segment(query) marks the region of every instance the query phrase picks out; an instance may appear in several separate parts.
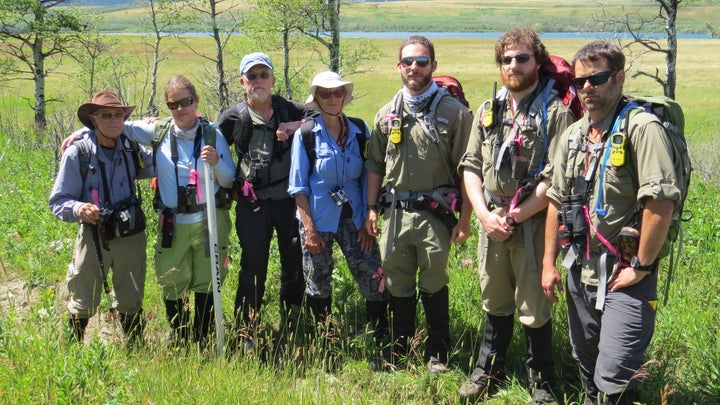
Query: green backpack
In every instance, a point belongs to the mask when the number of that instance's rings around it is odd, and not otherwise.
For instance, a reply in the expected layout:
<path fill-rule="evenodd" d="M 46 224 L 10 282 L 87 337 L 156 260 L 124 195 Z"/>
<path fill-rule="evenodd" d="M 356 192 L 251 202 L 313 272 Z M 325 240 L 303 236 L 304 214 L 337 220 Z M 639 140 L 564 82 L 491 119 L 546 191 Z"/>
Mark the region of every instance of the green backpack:
<path fill-rule="evenodd" d="M 681 106 L 673 99 L 663 96 L 628 96 L 629 103 L 637 105 L 635 108 L 629 108 L 624 116 L 617 119 L 626 121 L 620 125 L 619 130 L 626 134 L 630 117 L 641 110 L 655 115 L 665 128 L 672 145 L 674 168 L 681 194 L 681 198 L 676 204 L 666 240 L 658 256 L 660 258 L 667 256 L 671 251 L 671 245 L 680 238 L 678 246 L 678 255 L 680 254 L 682 243 L 682 222 L 692 219 L 692 213 L 684 211 L 684 204 L 689 190 L 692 168 L 691 162 L 684 130 L 685 119 Z"/>

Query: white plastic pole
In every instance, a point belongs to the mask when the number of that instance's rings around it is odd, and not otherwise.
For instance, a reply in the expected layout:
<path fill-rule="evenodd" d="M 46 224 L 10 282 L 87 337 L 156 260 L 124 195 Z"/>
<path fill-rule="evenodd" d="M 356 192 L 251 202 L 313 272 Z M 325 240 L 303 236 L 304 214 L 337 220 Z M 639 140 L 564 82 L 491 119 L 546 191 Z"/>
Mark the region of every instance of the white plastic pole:
<path fill-rule="evenodd" d="M 217 228 L 216 211 L 213 175 L 213 169 L 211 165 L 204 161 L 204 181 L 206 197 L 206 209 L 208 225 L 209 241 L 210 246 L 212 286 L 213 290 L 213 299 L 216 330 L 217 356 L 222 359 L 225 336 L 224 335 L 224 319 L 222 309 L 220 260 L 219 255 L 219 245 L 217 235 Z"/>

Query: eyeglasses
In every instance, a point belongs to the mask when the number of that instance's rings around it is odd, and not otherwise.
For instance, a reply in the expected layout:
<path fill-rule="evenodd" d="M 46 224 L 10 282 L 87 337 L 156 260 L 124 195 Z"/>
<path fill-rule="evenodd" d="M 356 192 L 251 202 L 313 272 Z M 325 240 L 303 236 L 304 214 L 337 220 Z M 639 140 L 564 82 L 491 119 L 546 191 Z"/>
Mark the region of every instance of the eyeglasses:
<path fill-rule="evenodd" d="M 171 102 L 170 101 L 166 103 L 168 108 L 171 110 L 175 110 L 179 108 L 180 107 L 188 107 L 194 103 L 194 100 L 192 96 L 185 98 L 177 101 Z"/>
<path fill-rule="evenodd" d="M 578 90 L 584 87 L 586 82 L 589 82 L 591 86 L 595 87 L 603 84 L 607 82 L 617 71 L 607 70 L 609 71 L 604 71 L 595 73 L 591 75 L 583 77 L 577 77 L 572 79 L 572 83 Z"/>
<path fill-rule="evenodd" d="M 270 73 L 270 72 L 266 70 L 260 73 L 254 73 L 246 74 L 245 77 L 250 81 L 254 81 L 258 78 L 265 80 L 269 78 L 271 74 Z"/>
<path fill-rule="evenodd" d="M 412 66 L 413 62 L 418 63 L 416 64 L 420 67 L 427 67 L 430 62 L 430 60 L 428 56 L 420 55 L 422 56 L 413 57 L 407 56 L 409 57 L 404 57 L 400 59 L 400 63 L 405 66 L 408 67 Z"/>
<path fill-rule="evenodd" d="M 94 113 L 93 116 L 106 120 L 113 119 L 111 118 L 117 119 L 126 117 L 125 116 L 125 112 L 123 111 L 117 111 L 115 112 Z"/>
<path fill-rule="evenodd" d="M 317 96 L 322 99 L 324 100 L 328 100 L 332 97 L 338 99 L 342 98 L 346 95 L 344 90 L 335 90 L 333 91 L 317 92 Z"/>
<path fill-rule="evenodd" d="M 504 65 L 509 65 L 511 64 L 513 59 L 515 59 L 518 64 L 523 64 L 529 61 L 532 55 L 525 53 L 524 53 L 512 56 L 503 56 L 501 59 L 501 63 Z"/>

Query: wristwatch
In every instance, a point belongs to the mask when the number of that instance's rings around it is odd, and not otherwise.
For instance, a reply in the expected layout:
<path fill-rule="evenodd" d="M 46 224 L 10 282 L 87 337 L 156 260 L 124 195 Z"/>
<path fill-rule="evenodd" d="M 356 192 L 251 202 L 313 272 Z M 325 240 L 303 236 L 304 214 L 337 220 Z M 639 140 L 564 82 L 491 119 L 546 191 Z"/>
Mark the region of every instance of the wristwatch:
<path fill-rule="evenodd" d="M 641 265 L 640 259 L 636 256 L 633 256 L 630 262 L 630 266 L 635 269 L 637 270 L 650 272 L 650 273 L 654 272 L 655 268 L 654 261 L 652 264 L 648 265 Z"/>
<path fill-rule="evenodd" d="M 518 223 L 514 216 L 513 216 L 509 214 L 506 217 L 506 222 L 510 227 L 514 227 L 518 225 Z"/>
<path fill-rule="evenodd" d="M 368 211 L 372 210 L 378 212 L 379 210 L 379 206 L 378 204 L 374 204 L 372 205 L 367 205 L 367 209 Z"/>

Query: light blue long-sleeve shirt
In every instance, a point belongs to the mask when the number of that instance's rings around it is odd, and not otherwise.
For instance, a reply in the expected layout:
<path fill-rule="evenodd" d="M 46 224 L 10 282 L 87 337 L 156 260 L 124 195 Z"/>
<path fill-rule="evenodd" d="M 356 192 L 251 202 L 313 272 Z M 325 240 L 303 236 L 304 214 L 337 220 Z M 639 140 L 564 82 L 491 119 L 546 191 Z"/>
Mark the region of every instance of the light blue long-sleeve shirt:
<path fill-rule="evenodd" d="M 69 146 L 64 152 L 49 200 L 49 206 L 54 216 L 64 221 L 79 222 L 78 211 L 82 204 L 89 202 L 104 206 L 109 206 L 133 195 L 134 191 L 133 181 L 137 178 L 151 178 L 155 173 L 152 166 L 152 155 L 150 151 L 141 147 L 139 157 L 142 161 L 144 168 L 136 172 L 134 161 L 130 153 L 124 153 L 125 146 L 120 137 L 117 141 L 111 158 L 99 149 L 95 132 L 90 130 L 87 135 L 91 141 L 89 152 L 90 159 L 86 177 L 83 182 L 80 170 L 79 147 L 74 144 Z M 105 194 L 105 188 L 100 164 L 104 165 L 109 196 Z M 136 178 L 128 178 L 128 169 L 131 176 Z M 127 171 L 125 165 L 129 166 Z"/>
<path fill-rule="evenodd" d="M 175 165 L 171 157 L 171 138 L 174 124 L 172 120 L 167 128 L 167 132 L 158 146 L 156 159 L 158 182 L 161 200 L 166 207 L 173 208 L 178 207 L 178 197 L 177 186 L 185 186 L 189 184 L 191 170 L 196 170 L 199 176 L 200 187 L 204 191 L 198 202 L 200 204 L 205 203 L 204 182 L 203 176 L 204 170 L 204 163 L 199 156 L 199 150 L 205 145 L 204 136 L 196 149 L 195 141 L 176 138 L 178 152 L 177 177 L 176 181 Z M 235 165 L 226 140 L 219 130 L 216 129 L 216 143 L 215 148 L 220 158 L 216 166 L 214 166 L 215 182 L 213 192 L 217 192 L 221 186 L 227 188 L 232 187 L 235 171 Z M 125 132 L 129 138 L 143 144 L 150 145 L 153 139 L 156 125 L 161 125 L 162 120 L 149 124 L 143 120 L 125 122 Z M 204 219 L 204 211 L 192 214 L 177 214 L 176 223 L 195 223 Z M 194 156 L 197 148 L 197 158 Z"/>
<path fill-rule="evenodd" d="M 291 150 L 292 156 L 288 192 L 293 197 L 297 194 L 304 194 L 308 196 L 310 211 L 314 225 L 319 232 L 337 232 L 339 222 L 343 207 L 336 205 L 330 194 L 331 190 L 340 187 L 345 191 L 353 211 L 353 221 L 358 230 L 362 226 L 366 213 L 366 172 L 357 133 L 363 131 L 369 139 L 368 127 L 358 128 L 352 121 L 345 119 L 348 126 L 348 138 L 343 151 L 327 131 L 322 117 L 317 117 L 312 131 L 316 139 L 316 158 L 314 167 L 310 171 L 307 151 L 303 143 L 300 128 L 295 134 Z"/>

